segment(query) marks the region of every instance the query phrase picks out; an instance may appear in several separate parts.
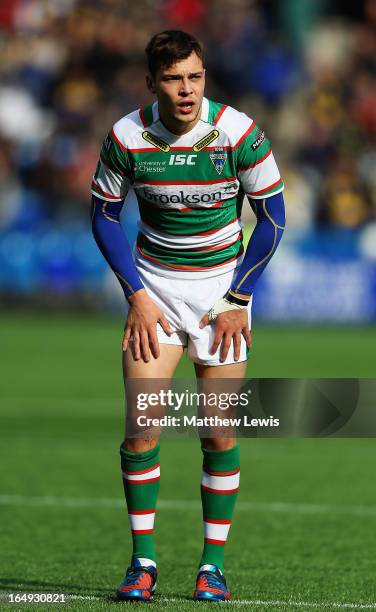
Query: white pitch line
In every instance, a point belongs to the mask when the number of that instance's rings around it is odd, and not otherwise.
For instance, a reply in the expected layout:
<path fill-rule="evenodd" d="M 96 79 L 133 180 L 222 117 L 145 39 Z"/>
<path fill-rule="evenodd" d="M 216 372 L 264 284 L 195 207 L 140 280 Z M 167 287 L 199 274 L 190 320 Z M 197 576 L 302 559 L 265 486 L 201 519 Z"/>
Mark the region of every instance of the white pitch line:
<path fill-rule="evenodd" d="M 235 600 L 237 599 L 226 602 L 219 602 L 224 605 L 255 606 L 263 606 L 265 607 L 272 606 L 302 608 L 335 609 L 350 609 L 357 610 L 376 609 L 376 603 L 365 604 L 333 602 L 326 601 L 320 602 L 308 602 L 293 600 Z M 155 598 L 154 603 L 158 604 L 159 602 L 168 603 L 190 603 L 195 604 L 196 602 L 183 599 L 163 597 L 161 598 Z M 69 599 L 80 600 L 103 600 L 103 597 L 94 596 L 72 595 L 67 595 L 67 600 L 69 603 Z"/>
<path fill-rule="evenodd" d="M 329 504 L 312 504 L 295 502 L 256 502 L 239 500 L 236 507 L 238 511 L 248 511 L 282 513 L 311 514 L 341 514 L 353 516 L 372 517 L 376 516 L 376 506 L 356 505 L 341 506 Z M 1 494 L 0 499 L 0 506 L 22 505 L 39 507 L 46 506 L 72 508 L 96 508 L 100 507 L 117 509 L 126 507 L 122 498 L 100 498 L 45 496 L 29 496 Z M 158 510 L 196 510 L 201 508 L 201 502 L 197 500 L 183 500 L 159 499 L 158 504 Z"/>

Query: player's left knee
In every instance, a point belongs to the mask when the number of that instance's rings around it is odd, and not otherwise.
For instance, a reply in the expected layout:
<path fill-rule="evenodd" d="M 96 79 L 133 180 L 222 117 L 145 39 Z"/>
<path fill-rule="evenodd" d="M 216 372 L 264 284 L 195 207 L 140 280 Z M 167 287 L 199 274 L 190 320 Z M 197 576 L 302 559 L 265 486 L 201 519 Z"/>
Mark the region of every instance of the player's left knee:
<path fill-rule="evenodd" d="M 221 451 L 228 450 L 232 448 L 236 445 L 236 440 L 233 438 L 208 438 L 202 440 L 202 446 L 208 450 L 214 450 Z"/>

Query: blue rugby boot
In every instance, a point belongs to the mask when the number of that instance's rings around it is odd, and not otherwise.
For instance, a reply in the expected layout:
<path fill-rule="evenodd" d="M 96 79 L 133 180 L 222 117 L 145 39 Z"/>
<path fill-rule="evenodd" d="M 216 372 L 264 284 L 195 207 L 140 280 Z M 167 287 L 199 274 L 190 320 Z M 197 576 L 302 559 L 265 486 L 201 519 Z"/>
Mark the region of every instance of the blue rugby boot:
<path fill-rule="evenodd" d="M 198 573 L 196 587 L 193 597 L 195 601 L 212 601 L 217 602 L 230 600 L 230 594 L 227 587 L 225 577 L 219 568 L 214 565 L 206 564 L 201 566 Z"/>
<path fill-rule="evenodd" d="M 153 594 L 156 586 L 157 576 L 157 569 L 153 565 L 143 566 L 138 558 L 132 559 L 132 565 L 128 568 L 124 579 L 116 590 L 116 594 L 119 599 L 125 601 L 137 601 L 148 602 L 152 600 Z"/>

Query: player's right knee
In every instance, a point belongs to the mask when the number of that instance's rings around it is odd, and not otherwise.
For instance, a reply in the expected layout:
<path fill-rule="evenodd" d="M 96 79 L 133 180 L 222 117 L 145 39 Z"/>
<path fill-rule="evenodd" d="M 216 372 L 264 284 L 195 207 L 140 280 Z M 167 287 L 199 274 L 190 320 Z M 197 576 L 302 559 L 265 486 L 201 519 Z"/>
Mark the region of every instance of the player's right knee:
<path fill-rule="evenodd" d="M 140 453 L 141 452 L 145 452 L 153 449 L 158 443 L 159 439 L 158 437 L 142 438 L 127 438 L 126 436 L 123 442 L 123 446 L 127 451 L 132 452 Z"/>

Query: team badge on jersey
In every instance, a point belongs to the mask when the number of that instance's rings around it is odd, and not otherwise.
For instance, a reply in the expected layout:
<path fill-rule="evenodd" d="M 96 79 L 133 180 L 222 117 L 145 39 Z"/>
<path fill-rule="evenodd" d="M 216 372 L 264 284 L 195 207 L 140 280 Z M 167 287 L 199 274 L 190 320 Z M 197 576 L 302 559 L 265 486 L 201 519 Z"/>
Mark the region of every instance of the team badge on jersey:
<path fill-rule="evenodd" d="M 219 149 L 215 151 L 217 152 L 210 153 L 209 156 L 212 162 L 215 169 L 219 175 L 222 173 L 225 164 L 227 159 L 227 153 L 223 152 L 223 149 Z"/>
<path fill-rule="evenodd" d="M 166 152 L 170 151 L 170 145 L 157 136 L 153 134 L 148 131 L 144 131 L 142 134 L 143 139 L 158 148 L 164 152 Z"/>
<path fill-rule="evenodd" d="M 216 129 L 214 129 L 194 144 L 193 149 L 195 152 L 199 152 L 207 146 L 212 142 L 217 139 L 219 135 L 219 131 Z"/>

